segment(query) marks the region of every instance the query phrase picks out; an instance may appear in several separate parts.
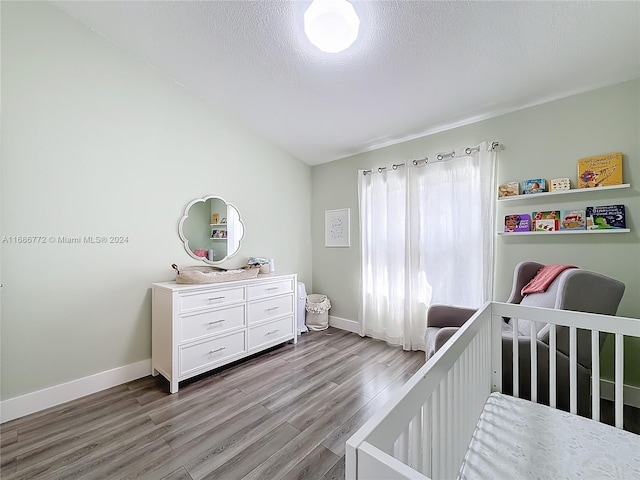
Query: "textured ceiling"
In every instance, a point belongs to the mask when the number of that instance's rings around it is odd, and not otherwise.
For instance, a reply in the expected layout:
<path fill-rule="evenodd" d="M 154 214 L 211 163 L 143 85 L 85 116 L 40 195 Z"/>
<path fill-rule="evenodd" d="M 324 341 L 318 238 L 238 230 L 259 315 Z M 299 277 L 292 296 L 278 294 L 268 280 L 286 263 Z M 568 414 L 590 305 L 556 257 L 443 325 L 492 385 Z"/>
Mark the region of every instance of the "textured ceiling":
<path fill-rule="evenodd" d="M 135 56 L 166 74 L 214 107 L 218 108 L 310 165 L 319 164 L 562 97 L 640 77 L 640 1 L 570 2 L 392 1 L 352 1 L 361 19 L 360 35 L 351 48 L 338 54 L 321 53 L 303 35 L 302 17 L 309 1 L 57 1 L 51 2 Z"/>

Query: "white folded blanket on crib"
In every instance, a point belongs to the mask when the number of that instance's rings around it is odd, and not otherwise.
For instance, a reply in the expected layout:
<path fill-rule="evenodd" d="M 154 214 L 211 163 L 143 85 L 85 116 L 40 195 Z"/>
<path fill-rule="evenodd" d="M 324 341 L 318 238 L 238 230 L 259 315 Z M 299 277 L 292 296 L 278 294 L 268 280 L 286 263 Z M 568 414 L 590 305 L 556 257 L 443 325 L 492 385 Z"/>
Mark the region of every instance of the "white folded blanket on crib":
<path fill-rule="evenodd" d="M 494 392 L 487 400 L 466 455 L 460 475 L 460 479 L 582 479 L 640 479 L 640 436 L 614 427 L 543 405 Z"/>

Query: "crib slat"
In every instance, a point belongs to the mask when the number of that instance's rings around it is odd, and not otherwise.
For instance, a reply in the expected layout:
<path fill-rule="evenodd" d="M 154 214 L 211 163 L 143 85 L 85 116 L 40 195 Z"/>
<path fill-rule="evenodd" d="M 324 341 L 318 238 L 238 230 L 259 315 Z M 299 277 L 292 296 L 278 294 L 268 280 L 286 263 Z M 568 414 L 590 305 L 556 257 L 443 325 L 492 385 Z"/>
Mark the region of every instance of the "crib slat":
<path fill-rule="evenodd" d="M 592 330 L 591 335 L 592 383 L 592 419 L 596 421 L 600 421 L 600 369 L 599 346 L 599 331 Z"/>
<path fill-rule="evenodd" d="M 455 363 L 452 370 L 452 394 L 450 398 L 451 407 L 451 417 L 452 423 L 451 427 L 452 441 L 452 450 L 449 462 L 451 466 L 452 461 L 451 459 L 456 457 L 456 453 L 458 449 L 458 443 L 459 439 L 458 430 L 458 416 L 460 411 L 460 401 L 461 399 L 459 394 L 460 378 L 460 356 Z M 457 394 L 453 394 L 454 391 Z"/>
<path fill-rule="evenodd" d="M 422 418 L 422 407 L 412 421 L 410 426 L 409 449 L 409 465 L 418 471 L 422 472 L 423 468 L 422 461 L 422 441 L 423 431 L 422 427 L 423 423 Z"/>
<path fill-rule="evenodd" d="M 440 468 L 442 451 L 445 446 L 441 444 L 442 432 L 441 423 L 442 419 L 440 406 L 441 398 L 442 382 L 435 390 L 432 396 L 433 400 L 432 419 L 432 439 L 436 439 L 432 443 L 432 455 L 431 468 L 432 478 L 441 478 L 441 472 Z"/>
<path fill-rule="evenodd" d="M 549 350 L 550 351 L 549 356 L 549 394 L 550 406 L 554 408 L 556 407 L 557 387 L 557 333 L 555 325 L 550 325 Z"/>
<path fill-rule="evenodd" d="M 622 429 L 623 427 L 623 389 L 624 367 L 624 339 L 623 335 L 615 333 L 615 374 L 614 378 L 615 384 L 615 427 Z"/>
<path fill-rule="evenodd" d="M 446 476 L 446 456 L 447 452 L 450 448 L 448 441 L 447 418 L 447 413 L 446 409 L 447 403 L 447 392 L 448 376 L 445 376 L 442 382 L 440 393 L 440 410 L 441 414 L 440 437 L 443 441 L 443 448 L 440 449 L 439 464 L 439 468 L 441 475 Z"/>
<path fill-rule="evenodd" d="M 485 356 L 483 347 L 486 343 L 486 334 L 483 329 L 479 335 L 482 339 L 482 343 L 477 343 L 475 350 L 475 355 L 473 367 L 473 373 L 475 381 L 475 390 L 476 396 L 481 390 L 482 386 L 485 381 L 484 375 L 485 373 L 484 366 L 485 368 L 484 358 Z"/>
<path fill-rule="evenodd" d="M 513 392 L 513 396 L 517 398 L 519 397 L 519 360 L 518 323 L 518 319 L 513 317 L 512 348 L 513 348 L 512 353 L 513 353 L 512 360 L 512 371 L 513 373 L 512 378 Z"/>
<path fill-rule="evenodd" d="M 432 444 L 433 446 L 432 438 L 438 438 L 433 436 L 433 396 L 430 396 L 426 403 L 424 404 L 423 409 L 422 421 L 423 425 L 422 427 L 423 437 L 422 462 L 422 468 L 421 473 L 428 477 L 432 477 Z"/>
<path fill-rule="evenodd" d="M 403 431 L 396 441 L 394 445 L 394 457 L 401 461 L 401 462 L 408 465 L 408 447 L 409 429 L 408 425 Z"/>
<path fill-rule="evenodd" d="M 474 378 L 475 370 L 477 343 L 478 338 L 477 337 L 469 344 L 469 352 L 467 360 L 466 380 L 467 388 L 467 398 L 474 399 L 476 394 L 477 386 L 476 379 Z M 464 421 L 465 425 L 469 425 L 470 417 L 473 412 L 468 408 L 464 408 Z"/>
<path fill-rule="evenodd" d="M 570 395 L 570 413 L 575 414 L 577 413 L 577 329 L 574 327 L 570 327 L 569 344 L 569 359 L 570 367 L 569 371 L 570 375 L 569 381 Z"/>
<path fill-rule="evenodd" d="M 446 402 L 446 435 L 447 439 L 446 443 L 447 447 L 445 454 L 445 477 L 448 478 L 451 476 L 451 460 L 453 455 L 453 451 L 455 447 L 455 433 L 453 429 L 453 415 L 454 411 L 451 407 L 450 402 Z M 454 380 L 453 373 L 455 368 L 455 367 L 448 371 L 447 380 L 446 399 L 452 399 L 453 397 Z"/>
<path fill-rule="evenodd" d="M 475 342 L 472 342 L 467 350 L 465 357 L 463 379 L 464 390 L 462 398 L 468 399 L 473 397 L 472 379 L 471 372 L 472 350 L 475 346 Z M 465 427 L 469 425 L 471 409 L 463 407 L 462 422 Z M 466 450 L 468 439 L 468 434 L 465 428 L 463 431 L 463 442 L 464 452 Z"/>
<path fill-rule="evenodd" d="M 501 325 L 499 321 L 490 321 L 487 326 L 487 330 L 484 345 L 488 350 L 488 355 L 484 357 L 486 360 L 484 373 L 489 375 L 489 384 L 492 391 L 502 391 L 502 352 L 501 329 Z"/>
<path fill-rule="evenodd" d="M 491 322 L 483 331 L 484 334 L 480 352 L 481 356 L 480 367 L 482 368 L 480 377 L 482 380 L 479 388 L 482 393 L 487 384 L 492 385 L 492 389 L 488 391 L 502 391 L 502 373 L 501 369 L 502 353 L 502 342 L 500 341 L 498 345 L 493 345 L 493 338 L 496 338 L 498 327 L 493 326 L 495 322 Z M 500 368 L 500 372 L 496 374 L 496 368 Z M 495 327 L 496 331 L 493 330 Z"/>
<path fill-rule="evenodd" d="M 538 389 L 537 384 L 537 343 L 536 341 L 537 337 L 536 322 L 531 322 L 530 329 L 530 353 L 531 365 L 531 401 L 537 402 L 537 393 Z"/>
<path fill-rule="evenodd" d="M 407 446 L 409 442 L 409 426 L 407 426 L 396 440 L 393 446 L 393 456 L 399 460 L 406 465 L 409 463 L 409 455 Z"/>
<path fill-rule="evenodd" d="M 474 353 L 472 367 L 472 375 L 474 383 L 473 388 L 473 399 L 477 398 L 481 393 L 483 384 L 486 385 L 485 374 L 483 369 L 485 365 L 483 359 L 485 355 L 483 355 L 484 352 L 483 347 L 486 343 L 486 335 L 484 330 L 480 332 L 479 337 L 480 341 L 475 343 L 474 348 Z M 468 415 L 473 415 L 475 412 L 470 411 Z"/>
<path fill-rule="evenodd" d="M 461 420 L 465 417 L 460 413 L 464 412 L 467 407 L 467 397 L 464 384 L 464 367 L 467 357 L 466 352 L 460 357 L 458 369 L 458 380 L 456 388 L 456 392 L 459 392 L 457 404 L 458 409 L 454 410 L 455 414 L 454 418 L 456 423 L 456 448 L 455 453 L 453 456 L 453 468 L 455 473 L 455 468 L 460 460 L 460 453 L 466 451 L 466 445 L 463 444 L 464 440 L 463 421 Z"/>

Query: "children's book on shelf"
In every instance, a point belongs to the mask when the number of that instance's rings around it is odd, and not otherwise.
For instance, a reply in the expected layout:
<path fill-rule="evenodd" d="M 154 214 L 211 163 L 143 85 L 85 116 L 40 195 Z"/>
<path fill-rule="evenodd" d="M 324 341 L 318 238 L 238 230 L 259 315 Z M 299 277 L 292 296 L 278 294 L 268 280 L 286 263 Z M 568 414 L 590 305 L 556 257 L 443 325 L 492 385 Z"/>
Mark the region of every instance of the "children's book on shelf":
<path fill-rule="evenodd" d="M 622 152 L 608 154 L 595 156 L 579 159 L 577 163 L 577 184 L 578 188 L 593 188 L 603 186 L 619 185 L 623 183 Z"/>
<path fill-rule="evenodd" d="M 540 232 L 538 231 L 546 232 L 558 231 L 558 224 L 557 220 L 540 219 L 534 222 L 535 227 L 534 231 Z"/>
<path fill-rule="evenodd" d="M 560 211 L 555 210 L 553 211 L 540 211 L 532 213 L 532 226 L 534 231 L 556 231 L 560 229 L 559 224 Z"/>
<path fill-rule="evenodd" d="M 523 181 L 523 194 L 531 194 L 545 192 L 547 191 L 547 184 L 545 179 L 538 178 L 536 179 L 531 179 Z"/>
<path fill-rule="evenodd" d="M 571 188 L 571 183 L 569 178 L 557 178 L 555 179 L 551 179 L 549 183 L 550 185 L 550 191 L 570 190 Z"/>
<path fill-rule="evenodd" d="M 502 184 L 498 186 L 498 197 L 516 196 L 520 194 L 519 182 L 507 182 L 509 183 Z"/>
<path fill-rule="evenodd" d="M 517 232 L 530 231 L 531 227 L 531 218 L 529 214 L 515 214 L 511 215 L 505 215 L 504 232 L 506 233 Z"/>
<path fill-rule="evenodd" d="M 591 206 L 586 208 L 586 225 L 588 230 L 619 229 L 626 229 L 625 205 L 609 205 L 607 206 Z"/>
<path fill-rule="evenodd" d="M 586 230 L 586 217 L 585 210 L 562 210 L 560 217 L 560 230 Z"/>

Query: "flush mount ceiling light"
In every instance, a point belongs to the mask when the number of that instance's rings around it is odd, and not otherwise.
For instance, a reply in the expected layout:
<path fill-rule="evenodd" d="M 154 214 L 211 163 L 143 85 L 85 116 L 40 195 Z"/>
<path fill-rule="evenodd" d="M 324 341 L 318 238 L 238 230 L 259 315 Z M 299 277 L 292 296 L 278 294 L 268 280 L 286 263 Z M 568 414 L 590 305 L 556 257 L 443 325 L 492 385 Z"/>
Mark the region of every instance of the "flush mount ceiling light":
<path fill-rule="evenodd" d="M 360 21 L 352 4 L 345 0 L 314 0 L 304 14 L 304 30 L 311 43 L 323 52 L 332 53 L 338 53 L 349 47 L 357 39 Z"/>

